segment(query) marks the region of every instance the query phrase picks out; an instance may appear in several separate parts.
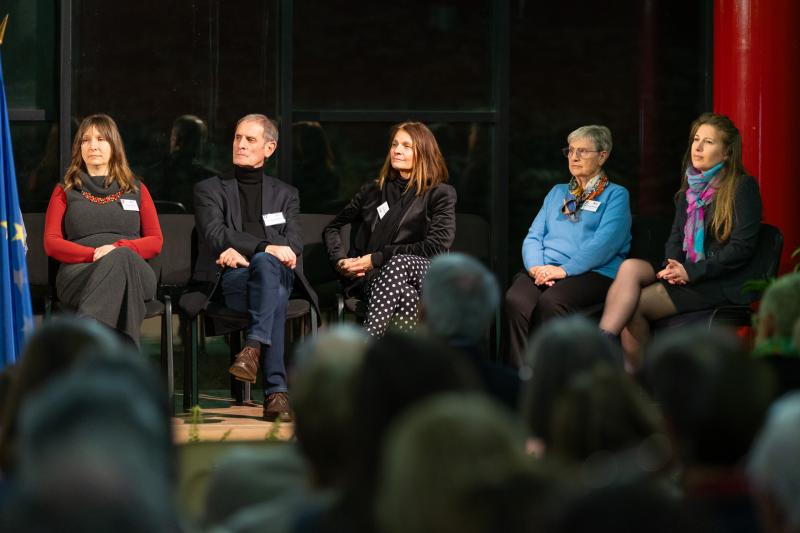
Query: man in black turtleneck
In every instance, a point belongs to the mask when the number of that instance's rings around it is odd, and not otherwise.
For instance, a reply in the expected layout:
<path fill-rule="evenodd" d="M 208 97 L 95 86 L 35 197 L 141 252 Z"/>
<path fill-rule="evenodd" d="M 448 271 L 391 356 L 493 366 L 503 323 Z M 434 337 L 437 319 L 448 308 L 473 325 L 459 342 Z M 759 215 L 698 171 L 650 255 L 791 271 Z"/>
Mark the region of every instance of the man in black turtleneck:
<path fill-rule="evenodd" d="M 297 189 L 263 173 L 264 162 L 277 148 L 278 130 L 266 116 L 254 114 L 239 119 L 233 141 L 234 172 L 200 181 L 194 188 L 195 215 L 198 232 L 198 255 L 194 277 L 198 281 L 214 282 L 222 269 L 216 292 L 221 294 L 227 307 L 251 314 L 251 323 L 247 329 L 245 346 L 229 370 L 239 380 L 254 383 L 261 362 L 265 397 L 263 414 L 265 420 L 291 420 L 292 414 L 288 398 L 284 357 L 284 331 L 288 299 L 296 277 L 313 300 L 313 292 L 301 272 L 295 271 L 298 256 L 302 251 L 302 237 L 298 221 L 299 205 Z"/>

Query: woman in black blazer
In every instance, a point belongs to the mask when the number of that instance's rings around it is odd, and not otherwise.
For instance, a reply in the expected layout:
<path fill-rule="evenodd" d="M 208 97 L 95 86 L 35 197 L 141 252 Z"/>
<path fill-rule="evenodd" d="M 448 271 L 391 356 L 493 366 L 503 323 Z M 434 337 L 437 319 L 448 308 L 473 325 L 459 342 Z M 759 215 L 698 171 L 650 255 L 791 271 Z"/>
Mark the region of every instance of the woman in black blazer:
<path fill-rule="evenodd" d="M 738 129 L 727 116 L 707 113 L 702 115 L 691 125 L 688 147 L 683 160 L 684 175 L 681 187 L 676 196 L 676 213 L 670 236 L 665 246 L 665 260 L 658 272 L 646 261 L 634 259 L 624 261 L 607 295 L 600 328 L 610 335 L 619 335 L 629 366 L 638 367 L 641 348 L 650 338 L 650 322 L 675 314 L 704 309 L 726 304 L 745 304 L 750 302 L 741 292 L 742 282 L 759 277 L 764 273 L 748 271 L 747 267 L 755 251 L 759 233 L 762 207 L 758 186 L 754 178 L 747 174 L 742 161 L 742 142 Z"/>
<path fill-rule="evenodd" d="M 324 230 L 323 236 L 330 261 L 342 278 L 346 296 L 358 296 L 367 300 L 366 330 L 371 336 L 381 337 L 390 325 L 408 331 L 415 326 L 422 281 L 433 256 L 448 251 L 454 240 L 456 192 L 454 188 L 446 183 L 448 171 L 434 135 L 423 123 L 405 122 L 394 126 L 391 130 L 388 154 L 377 179 L 366 183 L 346 206 Z M 341 241 L 341 227 L 351 223 L 351 242 L 349 247 Z"/>

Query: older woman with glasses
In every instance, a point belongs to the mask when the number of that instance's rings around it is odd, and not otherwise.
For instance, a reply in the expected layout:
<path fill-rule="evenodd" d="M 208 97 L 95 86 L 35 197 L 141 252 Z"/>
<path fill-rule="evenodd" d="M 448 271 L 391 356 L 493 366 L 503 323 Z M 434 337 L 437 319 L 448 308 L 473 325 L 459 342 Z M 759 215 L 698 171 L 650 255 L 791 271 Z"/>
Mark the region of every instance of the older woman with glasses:
<path fill-rule="evenodd" d="M 529 335 L 540 324 L 553 317 L 564 316 L 590 306 L 602 303 L 620 265 L 629 251 L 631 219 L 628 192 L 624 187 L 610 182 L 603 168 L 612 150 L 611 130 L 604 126 L 591 125 L 578 128 L 567 136 L 568 146 L 562 150 L 567 159 L 571 178 L 569 183 L 555 185 L 547 195 L 522 244 L 522 255 L 525 270 L 516 275 L 504 298 L 507 321 L 507 345 L 512 364 L 518 366 Z"/>

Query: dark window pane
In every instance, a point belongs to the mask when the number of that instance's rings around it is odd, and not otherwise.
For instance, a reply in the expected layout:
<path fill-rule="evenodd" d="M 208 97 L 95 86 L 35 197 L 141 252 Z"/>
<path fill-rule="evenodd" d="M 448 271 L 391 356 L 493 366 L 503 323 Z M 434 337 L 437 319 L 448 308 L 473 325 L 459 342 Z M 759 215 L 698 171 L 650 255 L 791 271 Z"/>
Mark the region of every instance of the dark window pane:
<path fill-rule="evenodd" d="M 57 85 L 56 46 L 57 33 L 56 23 L 57 3 L 47 0 L 9 0 L 4 2 L 0 12 L 0 20 L 8 13 L 9 20 L 5 37 L 2 47 L 4 80 L 9 108 L 42 109 L 53 115 L 56 105 Z"/>
<path fill-rule="evenodd" d="M 392 125 L 387 123 L 330 123 L 302 122 L 294 125 L 293 184 L 299 188 L 301 197 L 301 211 L 306 212 L 335 213 L 344 206 L 365 182 L 376 178 L 385 159 L 389 145 L 388 135 Z M 428 125 L 436 137 L 446 161 L 450 175 L 450 182 L 458 192 L 457 212 L 478 214 L 488 219 L 490 166 L 489 145 L 490 128 L 484 125 L 436 123 Z"/>
<path fill-rule="evenodd" d="M 491 6 L 490 1 L 412 0 L 400 3 L 334 1 L 324 2 L 296 2 L 294 9 L 294 95 L 296 108 L 474 109 L 490 108 L 491 86 L 490 50 Z"/>
<path fill-rule="evenodd" d="M 605 166 L 611 180 L 625 186 L 630 192 L 632 213 L 669 216 L 674 212 L 673 195 L 680 183 L 680 165 L 691 121 L 704 109 L 704 43 L 706 23 L 704 2 L 684 1 L 668 2 L 628 0 L 613 3 L 520 3 L 513 12 L 511 42 L 510 207 L 509 264 L 512 271 L 520 268 L 520 244 L 546 193 L 555 184 L 569 180 L 567 162 L 559 150 L 572 130 L 587 124 L 604 124 L 611 129 L 614 141 L 613 152 Z"/>
<path fill-rule="evenodd" d="M 277 67 L 275 1 L 239 0 L 235 3 L 204 0 L 173 2 L 142 0 L 135 2 L 113 3 L 102 0 L 78 0 L 74 9 L 74 114 L 79 117 L 103 111 L 114 117 L 120 127 L 132 167 L 147 183 L 156 199 L 181 202 L 191 211 L 191 189 L 194 182 L 231 165 L 231 142 L 236 120 L 247 113 L 261 113 L 274 116 Z"/>
<path fill-rule="evenodd" d="M 58 151 L 58 124 L 53 122 L 12 122 L 10 126 L 19 194 L 22 212 L 44 212 L 54 186 L 60 179 Z"/>

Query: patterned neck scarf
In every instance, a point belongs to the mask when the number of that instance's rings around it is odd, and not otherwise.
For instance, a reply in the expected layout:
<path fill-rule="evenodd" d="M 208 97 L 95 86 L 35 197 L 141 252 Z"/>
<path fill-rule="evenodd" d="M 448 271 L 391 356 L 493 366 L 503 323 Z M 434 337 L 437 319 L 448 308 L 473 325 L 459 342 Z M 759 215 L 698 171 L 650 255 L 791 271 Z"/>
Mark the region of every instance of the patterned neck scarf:
<path fill-rule="evenodd" d="M 573 176 L 570 181 L 568 187 L 568 193 L 564 200 L 561 211 L 573 222 L 578 220 L 578 212 L 583 204 L 588 200 L 592 200 L 601 194 L 604 190 L 608 183 L 608 179 L 604 172 L 589 180 L 585 188 L 582 188 L 579 181 Z"/>
<path fill-rule="evenodd" d="M 723 161 L 708 170 L 703 172 L 691 166 L 687 168 L 687 175 L 688 186 L 685 193 L 687 201 L 687 218 L 684 228 L 683 248 L 689 261 L 695 263 L 705 259 L 704 249 L 705 213 L 705 207 L 712 203 L 719 185 L 715 177 L 724 165 Z"/>

